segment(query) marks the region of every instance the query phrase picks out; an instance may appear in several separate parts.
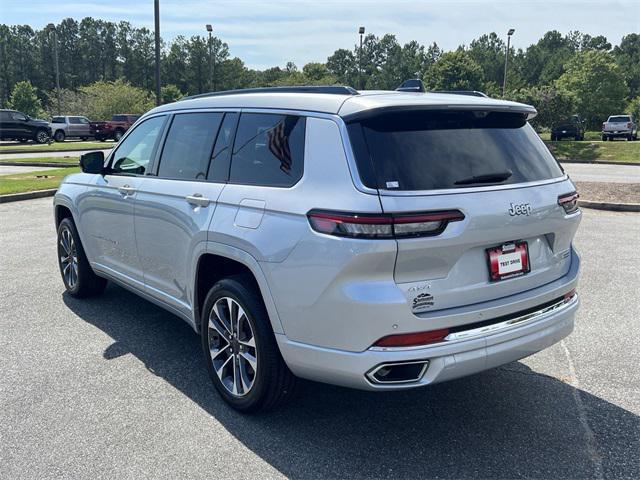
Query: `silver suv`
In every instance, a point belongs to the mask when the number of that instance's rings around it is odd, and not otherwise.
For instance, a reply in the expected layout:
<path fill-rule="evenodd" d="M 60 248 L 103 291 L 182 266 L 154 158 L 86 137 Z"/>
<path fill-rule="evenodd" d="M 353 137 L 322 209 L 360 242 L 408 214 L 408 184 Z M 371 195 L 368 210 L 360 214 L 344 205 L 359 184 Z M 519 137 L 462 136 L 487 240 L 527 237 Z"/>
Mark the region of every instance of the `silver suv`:
<path fill-rule="evenodd" d="M 158 107 L 142 117 L 105 159 L 101 151 L 81 157 L 82 172 L 66 178 L 54 198 L 60 270 L 68 293 L 78 297 L 100 294 L 109 279 L 184 319 L 200 336 L 210 379 L 226 402 L 243 412 L 271 408 L 291 396 L 297 377 L 355 388 L 380 391 L 412 388 L 465 376 L 526 357 L 555 343 L 571 333 L 579 301 L 575 292 L 580 261 L 571 244 L 581 217 L 575 187 L 527 121 L 537 113 L 531 106 L 481 97 L 445 94 L 355 90 L 345 87 L 259 89 L 201 96 Z"/>

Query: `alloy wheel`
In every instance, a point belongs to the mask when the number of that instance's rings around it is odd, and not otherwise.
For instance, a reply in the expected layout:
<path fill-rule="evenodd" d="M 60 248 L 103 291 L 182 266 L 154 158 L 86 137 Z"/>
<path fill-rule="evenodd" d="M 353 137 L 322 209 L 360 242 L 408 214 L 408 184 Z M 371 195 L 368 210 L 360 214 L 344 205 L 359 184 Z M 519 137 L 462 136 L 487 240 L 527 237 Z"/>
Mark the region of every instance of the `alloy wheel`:
<path fill-rule="evenodd" d="M 78 281 L 78 259 L 76 246 L 71 232 L 68 228 L 64 228 L 61 232 L 59 242 L 61 247 L 60 256 L 60 261 L 62 273 L 64 280 L 70 290 L 74 289 Z"/>
<path fill-rule="evenodd" d="M 258 361 L 255 337 L 252 325 L 243 309 L 236 300 L 229 297 L 222 297 L 215 302 L 209 315 L 208 328 L 208 345 L 214 370 L 225 389 L 231 394 L 237 397 L 242 397 L 248 394 L 254 385 L 258 366 Z"/>
<path fill-rule="evenodd" d="M 40 143 L 46 143 L 48 139 L 48 135 L 47 133 L 43 131 L 39 131 L 37 134 L 37 141 Z"/>

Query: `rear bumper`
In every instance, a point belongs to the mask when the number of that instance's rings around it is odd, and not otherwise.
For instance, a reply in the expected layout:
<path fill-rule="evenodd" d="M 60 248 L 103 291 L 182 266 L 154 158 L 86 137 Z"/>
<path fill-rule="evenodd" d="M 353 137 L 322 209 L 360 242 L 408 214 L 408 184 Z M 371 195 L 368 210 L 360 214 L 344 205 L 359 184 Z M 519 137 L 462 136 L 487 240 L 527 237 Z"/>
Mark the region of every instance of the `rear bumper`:
<path fill-rule="evenodd" d="M 290 341 L 283 335 L 276 335 L 281 352 L 293 373 L 302 378 L 364 390 L 398 390 L 418 387 L 454 379 L 476 373 L 527 357 L 558 342 L 570 334 L 573 330 L 575 314 L 580 303 L 577 295 L 563 307 L 540 316 L 535 321 L 487 335 L 457 342 L 425 347 L 391 351 L 368 350 L 356 353 L 322 348 Z M 396 384 L 375 384 L 366 375 L 382 364 L 400 362 L 412 362 L 426 359 L 429 363 L 422 376 L 415 382 Z"/>
<path fill-rule="evenodd" d="M 557 343 L 572 332 L 576 312 L 579 306 L 578 295 L 558 308 L 542 308 L 526 318 L 498 328 L 489 327 L 485 330 L 471 331 L 471 335 L 460 335 L 454 340 L 423 347 L 412 347 L 401 349 L 391 349 L 369 348 L 361 353 L 322 347 L 294 341 L 283 334 L 275 334 L 279 347 L 285 361 L 295 375 L 311 380 L 365 390 L 398 390 L 418 387 L 453 379 L 476 373 L 524 358 Z M 383 363 L 427 361 L 428 365 L 419 379 L 411 382 L 388 384 L 377 383 L 367 376 Z M 559 298 L 577 286 L 580 259 L 572 248 L 571 268 L 565 276 L 547 285 L 522 294 L 538 301 L 535 305 L 545 305 L 553 298 Z M 486 318 L 496 318 L 487 304 Z"/>
<path fill-rule="evenodd" d="M 602 134 L 603 136 L 612 137 L 626 137 L 632 134 L 632 130 L 628 130 L 624 131 L 603 131 Z"/>

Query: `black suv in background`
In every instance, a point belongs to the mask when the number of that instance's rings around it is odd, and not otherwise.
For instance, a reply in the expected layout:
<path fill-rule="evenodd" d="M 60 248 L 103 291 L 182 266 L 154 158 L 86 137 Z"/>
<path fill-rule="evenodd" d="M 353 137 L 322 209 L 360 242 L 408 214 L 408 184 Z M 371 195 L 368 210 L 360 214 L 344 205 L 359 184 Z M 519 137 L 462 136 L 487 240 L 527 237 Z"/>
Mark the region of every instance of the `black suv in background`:
<path fill-rule="evenodd" d="M 556 141 L 566 137 L 570 137 L 577 141 L 584 140 L 585 127 L 584 129 L 585 121 L 581 119 L 579 115 L 573 115 L 565 121 L 564 121 L 551 127 L 551 140 Z"/>
<path fill-rule="evenodd" d="M 0 140 L 17 140 L 24 141 L 33 140 L 39 143 L 45 143 L 49 142 L 51 135 L 51 129 L 48 121 L 37 119 L 33 119 L 23 113 L 13 110 L 2 109 L 0 112 Z"/>

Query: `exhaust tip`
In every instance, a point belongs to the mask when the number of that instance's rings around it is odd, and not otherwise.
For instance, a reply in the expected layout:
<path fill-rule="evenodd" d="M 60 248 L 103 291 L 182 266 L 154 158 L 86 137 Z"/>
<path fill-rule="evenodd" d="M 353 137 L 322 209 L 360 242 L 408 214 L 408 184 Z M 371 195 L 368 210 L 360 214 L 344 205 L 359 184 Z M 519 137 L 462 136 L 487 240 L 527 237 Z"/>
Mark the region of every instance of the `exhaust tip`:
<path fill-rule="evenodd" d="M 396 362 L 383 363 L 375 367 L 365 375 L 372 383 L 379 384 L 403 384 L 416 382 L 420 380 L 428 368 L 429 360 L 416 360 L 418 361 Z"/>

